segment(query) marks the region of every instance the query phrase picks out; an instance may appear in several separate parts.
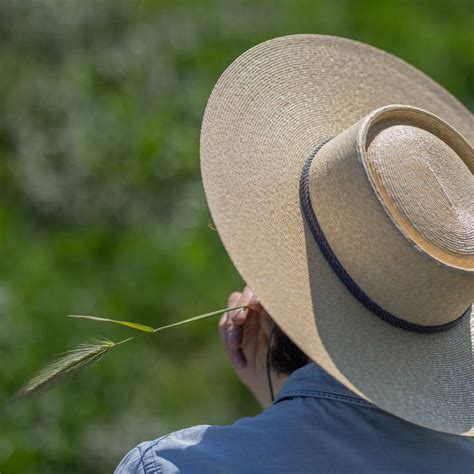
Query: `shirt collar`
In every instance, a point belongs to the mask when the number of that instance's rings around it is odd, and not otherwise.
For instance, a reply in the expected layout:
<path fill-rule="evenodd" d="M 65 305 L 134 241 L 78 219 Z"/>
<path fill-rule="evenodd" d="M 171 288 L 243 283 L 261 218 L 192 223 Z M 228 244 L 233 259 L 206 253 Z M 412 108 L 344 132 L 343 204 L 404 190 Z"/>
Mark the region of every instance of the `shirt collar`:
<path fill-rule="evenodd" d="M 345 402 L 354 403 L 359 405 L 363 405 L 375 408 L 375 406 L 357 395 L 339 382 L 318 365 L 313 362 L 311 362 L 292 373 L 280 391 L 275 398 L 274 404 L 284 399 L 296 396 L 303 396 L 321 398 L 330 398 Z"/>

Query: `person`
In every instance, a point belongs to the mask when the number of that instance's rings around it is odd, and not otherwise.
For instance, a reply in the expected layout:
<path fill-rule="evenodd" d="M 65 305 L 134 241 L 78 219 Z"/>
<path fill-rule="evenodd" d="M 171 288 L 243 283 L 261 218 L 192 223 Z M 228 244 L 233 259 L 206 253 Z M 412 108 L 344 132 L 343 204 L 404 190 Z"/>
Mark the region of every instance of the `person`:
<path fill-rule="evenodd" d="M 236 374 L 262 405 L 262 412 L 227 425 L 197 425 L 140 444 L 126 454 L 116 469 L 116 473 L 204 473 L 465 474 L 474 472 L 474 401 L 473 331 L 474 267 L 474 151 L 473 115 L 447 91 L 412 66 L 376 48 L 347 39 L 321 35 L 292 35 L 267 41 L 244 53 L 228 67 L 217 83 L 206 106 L 201 133 L 201 169 L 206 198 L 222 243 L 247 285 L 243 291 L 230 294 L 228 305 L 245 307 L 225 314 L 219 322 L 219 334 Z"/>
<path fill-rule="evenodd" d="M 117 468 L 116 473 L 134 473 L 139 474 L 170 473 L 250 473 L 260 474 L 269 473 L 295 474 L 314 473 L 362 473 L 366 474 L 395 473 L 451 473 L 456 474 L 471 473 L 474 466 L 474 441 L 468 438 L 438 432 L 411 424 L 382 411 L 348 390 L 312 361 L 275 325 L 269 357 L 273 387 L 276 397 L 272 403 L 266 366 L 269 337 L 274 323 L 249 287 L 240 292 L 233 292 L 228 299 L 228 307 L 248 305 L 247 309 L 224 313 L 219 323 L 219 334 L 226 352 L 239 379 L 253 394 L 263 408 L 259 415 L 242 419 L 229 426 L 200 425 L 165 435 L 153 441 L 142 443 L 128 453 Z"/>

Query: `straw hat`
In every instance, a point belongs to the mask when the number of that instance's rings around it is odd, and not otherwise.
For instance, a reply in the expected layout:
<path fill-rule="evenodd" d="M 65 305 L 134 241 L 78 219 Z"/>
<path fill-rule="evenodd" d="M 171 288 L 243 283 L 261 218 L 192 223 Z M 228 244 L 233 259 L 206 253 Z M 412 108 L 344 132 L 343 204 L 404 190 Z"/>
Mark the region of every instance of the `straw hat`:
<path fill-rule="evenodd" d="M 201 168 L 206 196 L 216 228 L 235 266 L 281 329 L 310 357 L 349 389 L 386 411 L 411 422 L 443 432 L 474 435 L 474 382 L 471 309 L 474 296 L 474 119 L 468 110 L 443 88 L 406 62 L 371 46 L 338 37 L 315 35 L 297 35 L 277 38 L 254 47 L 235 60 L 220 77 L 207 104 L 201 131 Z"/>

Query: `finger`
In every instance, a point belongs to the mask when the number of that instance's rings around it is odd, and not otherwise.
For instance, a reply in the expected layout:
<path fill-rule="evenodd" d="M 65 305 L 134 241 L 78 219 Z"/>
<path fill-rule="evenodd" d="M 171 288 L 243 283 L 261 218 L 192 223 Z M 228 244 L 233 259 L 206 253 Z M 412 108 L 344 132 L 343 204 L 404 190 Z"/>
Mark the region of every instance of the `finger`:
<path fill-rule="evenodd" d="M 224 343 L 228 346 L 233 349 L 237 349 L 240 345 L 242 339 L 241 328 L 238 328 L 234 321 L 234 315 L 240 310 L 235 310 L 224 313 L 226 316 L 224 330 L 225 328 L 224 339 Z M 239 303 L 242 297 L 242 293 L 234 292 L 229 299 L 229 303 L 233 306 L 240 306 Z"/>
<path fill-rule="evenodd" d="M 239 348 L 242 344 L 243 334 L 243 325 L 238 325 L 231 323 L 227 329 L 226 340 L 227 346 L 231 349 L 235 350 Z"/>
<path fill-rule="evenodd" d="M 230 307 L 235 307 L 239 305 L 239 301 L 242 295 L 242 293 L 238 292 L 232 292 L 229 296 L 227 302 L 227 306 Z M 234 311 L 229 311 L 225 313 L 224 314 L 228 321 L 230 321 L 232 317 Z"/>
<path fill-rule="evenodd" d="M 246 286 L 241 294 L 239 299 L 237 302 L 237 306 L 247 306 L 253 294 L 253 293 L 250 288 Z M 235 316 L 239 310 L 235 310 L 232 316 Z"/>
<path fill-rule="evenodd" d="M 225 350 L 234 367 L 238 370 L 244 368 L 246 364 L 246 359 L 244 353 L 240 347 L 236 348 L 231 347 L 228 343 L 228 334 L 230 325 L 224 314 L 220 319 L 219 324 L 219 334 Z"/>
<path fill-rule="evenodd" d="M 246 364 L 245 356 L 241 348 L 243 335 L 243 329 L 242 325 L 245 320 L 247 312 L 243 307 L 239 310 L 229 311 L 221 319 L 219 323 L 219 330 L 221 339 L 230 359 L 236 368 L 243 368 Z M 230 295 L 228 301 L 229 306 L 246 306 L 254 294 L 249 287 L 245 287 L 242 293 L 235 292 Z"/>
<path fill-rule="evenodd" d="M 257 295 L 253 294 L 248 304 L 249 309 L 253 310 L 254 311 L 259 311 L 263 308 L 259 300 L 256 296 Z"/>
<path fill-rule="evenodd" d="M 243 293 L 237 292 L 232 292 L 229 296 L 227 302 L 227 307 L 231 307 L 236 306 L 242 294 Z"/>
<path fill-rule="evenodd" d="M 227 313 L 224 313 L 220 318 L 219 320 L 218 327 L 220 339 L 224 346 L 226 345 L 226 335 L 227 329 L 226 331 L 227 319 Z"/>
<path fill-rule="evenodd" d="M 229 313 L 229 319 L 235 324 L 240 325 L 244 323 L 246 319 L 247 315 L 246 308 L 240 308 Z M 236 306 L 247 306 L 253 295 L 252 290 L 246 286 L 240 296 L 240 297 L 236 303 Z"/>
<path fill-rule="evenodd" d="M 246 287 L 243 292 L 240 301 L 245 300 L 247 307 L 244 311 L 240 310 L 236 311 L 232 316 L 232 320 L 235 324 L 240 325 L 244 323 L 248 318 L 248 317 L 264 310 L 259 300 L 250 288 Z M 247 297 L 251 298 L 247 301 Z"/>
<path fill-rule="evenodd" d="M 219 324 L 219 333 L 222 341 L 225 347 L 232 351 L 239 349 L 242 343 L 243 332 L 242 327 L 234 324 L 231 319 L 224 314 L 220 319 Z"/>
<path fill-rule="evenodd" d="M 247 308 L 241 308 L 234 313 L 231 320 L 233 324 L 237 326 L 241 326 L 247 319 L 249 312 Z"/>

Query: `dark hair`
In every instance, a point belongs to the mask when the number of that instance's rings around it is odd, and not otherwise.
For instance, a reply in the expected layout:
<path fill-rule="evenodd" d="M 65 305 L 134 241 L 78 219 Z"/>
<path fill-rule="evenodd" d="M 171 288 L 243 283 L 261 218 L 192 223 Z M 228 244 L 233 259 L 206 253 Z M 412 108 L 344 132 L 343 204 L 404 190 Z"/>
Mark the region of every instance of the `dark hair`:
<path fill-rule="evenodd" d="M 272 370 L 280 374 L 290 375 L 294 371 L 306 365 L 310 360 L 290 339 L 279 327 L 275 322 L 274 326 L 269 356 L 269 364 Z"/>

